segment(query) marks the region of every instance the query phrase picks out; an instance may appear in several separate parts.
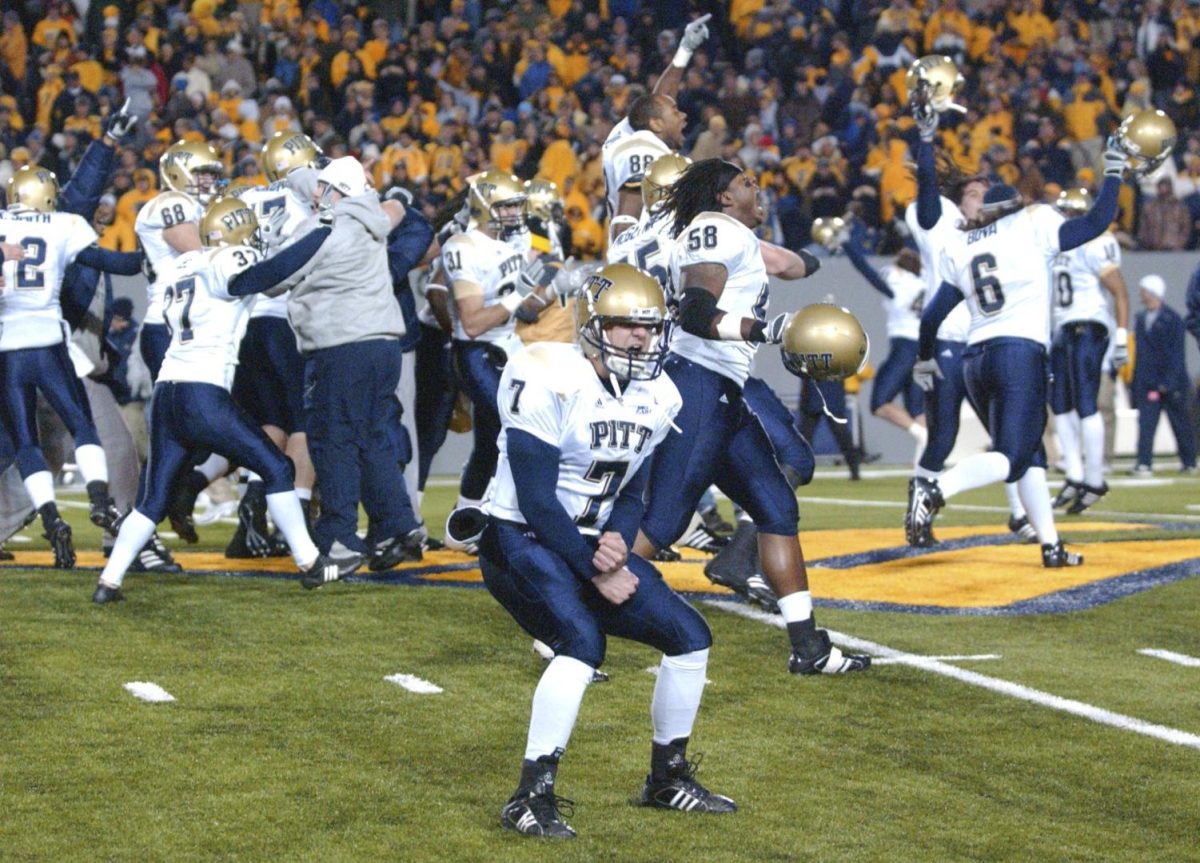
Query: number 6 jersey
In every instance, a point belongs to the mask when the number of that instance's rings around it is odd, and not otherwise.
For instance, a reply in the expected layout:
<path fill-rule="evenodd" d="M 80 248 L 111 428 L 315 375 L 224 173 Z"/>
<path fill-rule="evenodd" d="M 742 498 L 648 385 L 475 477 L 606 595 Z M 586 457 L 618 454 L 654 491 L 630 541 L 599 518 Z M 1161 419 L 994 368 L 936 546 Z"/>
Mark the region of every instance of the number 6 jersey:
<path fill-rule="evenodd" d="M 171 332 L 171 340 L 157 381 L 205 383 L 230 389 L 237 364 L 240 342 L 244 333 L 254 298 L 229 295 L 228 283 L 235 275 L 262 259 L 258 251 L 241 245 L 187 252 L 178 258 L 159 275 L 164 297 L 164 319 Z"/>
<path fill-rule="evenodd" d="M 485 508 L 494 517 L 520 523 L 528 523 L 520 511 L 512 466 L 508 460 L 506 436 L 508 429 L 521 429 L 560 451 L 556 494 L 559 502 L 583 533 L 596 535 L 607 522 L 617 495 L 648 459 L 655 446 L 672 430 L 672 421 L 683 403 L 677 389 L 665 373 L 650 381 L 630 381 L 619 398 L 602 383 L 592 365 L 574 345 L 559 343 L 535 343 L 512 356 L 501 378 L 498 395 L 502 429 L 498 439 L 500 452 L 492 495 Z"/>
<path fill-rule="evenodd" d="M 1000 337 L 1016 337 L 1035 341 L 1049 348 L 1051 332 L 1050 262 L 1059 252 L 1059 228 L 1065 220 L 1063 216 L 1048 205 L 1032 205 L 976 230 L 963 231 L 942 249 L 941 277 L 955 286 L 965 297 L 971 316 L 968 345 Z"/>

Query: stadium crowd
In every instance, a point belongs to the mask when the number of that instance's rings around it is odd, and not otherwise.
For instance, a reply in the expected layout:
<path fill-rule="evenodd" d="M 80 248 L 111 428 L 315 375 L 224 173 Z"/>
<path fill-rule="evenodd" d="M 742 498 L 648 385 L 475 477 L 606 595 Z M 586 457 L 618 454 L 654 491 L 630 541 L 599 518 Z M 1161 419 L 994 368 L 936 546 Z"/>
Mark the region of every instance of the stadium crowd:
<path fill-rule="evenodd" d="M 407 186 L 430 214 L 486 165 L 555 181 L 564 194 L 576 257 L 597 259 L 603 252 L 605 211 L 600 149 L 606 134 L 670 61 L 682 25 L 697 13 L 714 12 L 708 49 L 687 71 L 678 102 L 688 117 L 684 150 L 695 158 L 734 157 L 756 172 L 773 205 L 761 234 L 794 249 L 807 241 L 812 218 L 854 211 L 878 231 L 870 238 L 874 251 L 892 251 L 902 240 L 902 210 L 914 197 L 915 128 L 905 109 L 904 74 L 914 58 L 933 51 L 953 57 L 968 80 L 959 100 L 969 109 L 939 130 L 940 144 L 966 171 L 995 174 L 1033 199 L 1052 201 L 1060 189 L 1077 184 L 1095 189 L 1102 141 L 1123 116 L 1150 105 L 1165 110 L 1183 132 L 1172 160 L 1121 196 L 1118 239 L 1128 248 L 1195 249 L 1200 208 L 1200 100 L 1200 4 L 1199 0 L 1067 2 L 980 0 L 750 0 L 652 4 L 639 0 L 487 2 L 483 0 L 339 0 L 48 2 L 29 0 L 5 11 L 0 41 L 0 183 L 23 164 L 40 163 L 67 179 L 106 116 L 127 97 L 142 122 L 96 218 L 106 247 L 131 250 L 137 209 L 158 192 L 154 165 L 167 146 L 179 138 L 217 142 L 234 183 L 262 184 L 257 154 L 265 137 L 282 129 L 305 129 L 331 158 L 352 153 L 368 166 L 378 187 Z"/>

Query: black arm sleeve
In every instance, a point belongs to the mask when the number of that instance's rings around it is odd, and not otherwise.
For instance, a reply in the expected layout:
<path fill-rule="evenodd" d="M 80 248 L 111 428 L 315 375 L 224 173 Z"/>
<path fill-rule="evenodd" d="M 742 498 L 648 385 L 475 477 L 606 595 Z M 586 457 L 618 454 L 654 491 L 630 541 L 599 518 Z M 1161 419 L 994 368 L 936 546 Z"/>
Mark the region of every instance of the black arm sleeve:
<path fill-rule="evenodd" d="M 232 296 L 248 296 L 266 291 L 290 277 L 304 265 L 319 249 L 331 232 L 331 228 L 319 227 L 303 237 L 295 243 L 285 247 L 275 255 L 248 268 L 232 278 L 227 289 Z"/>
<path fill-rule="evenodd" d="M 699 338 L 711 339 L 710 331 L 713 319 L 720 313 L 716 298 L 705 288 L 686 288 L 680 300 L 679 314 L 680 325 L 683 330 Z"/>
<path fill-rule="evenodd" d="M 76 257 L 74 262 L 80 265 L 119 275 L 138 275 L 141 271 L 143 256 L 141 252 L 116 252 L 93 245 L 83 249 Z"/>
<path fill-rule="evenodd" d="M 621 491 L 613 506 L 609 519 L 603 529 L 604 532 L 617 532 L 622 536 L 628 548 L 633 547 L 644 512 L 643 494 L 647 483 L 650 461 L 647 460 Z"/>

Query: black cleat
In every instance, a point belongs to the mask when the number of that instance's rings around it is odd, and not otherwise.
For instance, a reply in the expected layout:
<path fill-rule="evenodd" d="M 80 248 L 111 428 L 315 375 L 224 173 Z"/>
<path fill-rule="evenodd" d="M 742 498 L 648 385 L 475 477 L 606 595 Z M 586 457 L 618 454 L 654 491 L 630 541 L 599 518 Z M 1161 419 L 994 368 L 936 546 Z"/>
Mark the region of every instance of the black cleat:
<path fill-rule="evenodd" d="M 1039 540 L 1036 531 L 1026 515 L 1018 519 L 1010 516 L 1008 523 L 1008 528 L 1021 542 L 1029 544 L 1035 543 Z"/>
<path fill-rule="evenodd" d="M 134 559 L 129 568 L 128 572 L 170 574 L 182 572 L 182 567 L 172 557 L 157 535 L 153 535 Z M 109 556 L 111 549 L 106 549 L 106 556 Z"/>
<path fill-rule="evenodd" d="M 682 559 L 682 555 L 674 547 L 668 546 L 658 550 L 651 558 L 652 561 L 657 562 L 669 563 L 678 562 Z"/>
<path fill-rule="evenodd" d="M 524 761 L 521 785 L 501 810 L 500 823 L 503 828 L 528 836 L 568 839 L 576 837 L 576 831 L 561 818 L 560 811 L 569 816 L 573 813 L 574 802 L 554 794 L 554 784 L 557 764 L 541 759 L 537 761 Z"/>
<path fill-rule="evenodd" d="M 1074 552 L 1066 551 L 1061 539 L 1054 544 L 1043 544 L 1041 547 L 1043 568 L 1061 568 L 1083 565 L 1083 555 Z"/>
<path fill-rule="evenodd" d="M 1084 487 L 1082 483 L 1067 479 L 1052 502 L 1052 508 L 1057 509 L 1067 507 L 1073 504 Z"/>
<path fill-rule="evenodd" d="M 746 581 L 746 586 L 748 593 L 747 597 L 752 603 L 756 604 L 769 613 L 779 614 L 778 597 L 762 575 L 756 574 L 749 577 Z"/>
<path fill-rule="evenodd" d="M 265 558 L 271 556 L 272 548 L 266 517 L 265 489 L 263 483 L 255 481 L 249 484 L 246 492 L 238 506 L 238 526 L 225 551 L 225 557 L 234 559 L 255 558 Z"/>
<path fill-rule="evenodd" d="M 105 498 L 101 500 L 93 500 L 89 506 L 89 519 L 91 523 L 100 528 L 110 535 L 115 537 L 117 533 L 117 526 L 122 517 L 111 498 Z"/>
<path fill-rule="evenodd" d="M 700 515 L 704 525 L 711 533 L 721 536 L 726 536 L 731 534 L 735 531 L 735 526 L 724 519 L 716 506 L 708 510 L 701 511 Z"/>
<path fill-rule="evenodd" d="M 13 554 L 5 549 L 3 543 L 0 543 L 0 561 L 10 561 L 15 559 Z"/>
<path fill-rule="evenodd" d="M 871 657 L 864 655 L 843 654 L 840 649 L 832 645 L 828 633 L 822 629 L 815 629 L 816 637 L 810 641 L 803 653 L 794 651 L 790 657 L 788 669 L 790 673 L 799 675 L 838 674 L 869 669 L 871 662 Z"/>
<path fill-rule="evenodd" d="M 710 530 L 701 522 L 696 528 L 685 534 L 680 541 L 681 545 L 699 550 L 706 553 L 715 555 L 729 543 L 729 537 L 719 535 Z"/>
<path fill-rule="evenodd" d="M 441 540 L 431 536 L 426 535 L 423 540 L 422 551 L 430 551 L 443 550 L 446 546 Z"/>
<path fill-rule="evenodd" d="M 923 548 L 932 546 L 935 542 L 932 532 L 932 523 L 938 512 L 944 505 L 944 500 L 936 479 L 931 480 L 918 477 L 914 477 L 910 482 L 909 504 L 905 520 L 906 538 L 910 546 Z"/>
<path fill-rule="evenodd" d="M 302 576 L 301 581 L 303 587 L 308 590 L 316 589 L 328 583 L 339 580 L 342 576 L 338 563 L 326 555 L 319 555 L 316 560 Z"/>
<path fill-rule="evenodd" d="M 637 802 L 639 806 L 711 814 L 722 814 L 734 812 L 738 808 L 732 799 L 709 791 L 695 779 L 695 775 L 702 759 L 699 755 L 694 761 L 688 761 L 682 750 L 676 750 L 668 762 L 666 776 L 660 779 L 648 776 Z"/>
<path fill-rule="evenodd" d="M 97 586 L 92 598 L 92 602 L 96 604 L 104 604 L 125 601 L 125 597 L 117 587 L 111 587 L 100 581 Z"/>
<path fill-rule="evenodd" d="M 50 523 L 43 535 L 50 543 L 54 553 L 55 560 L 54 564 L 55 568 L 68 569 L 74 568 L 76 561 L 76 553 L 73 545 L 71 528 L 65 521 L 60 518 L 58 520 Z"/>
<path fill-rule="evenodd" d="M 757 531 L 753 523 L 748 521 L 742 521 L 726 544 L 704 568 L 704 575 L 712 582 L 730 589 L 743 598 L 750 599 L 751 595 L 748 580 L 757 573 L 759 567 L 758 558 Z"/>
<path fill-rule="evenodd" d="M 368 566 L 369 570 L 375 572 L 388 570 L 402 563 L 422 561 L 423 555 L 423 539 L 420 529 L 415 529 L 405 534 L 395 536 L 380 542 L 371 550 Z"/>
<path fill-rule="evenodd" d="M 1098 487 L 1090 486 L 1085 484 L 1081 486 L 1079 492 L 1074 501 L 1068 509 L 1066 514 L 1073 515 L 1080 514 L 1101 500 L 1110 491 L 1107 483 L 1103 483 Z"/>

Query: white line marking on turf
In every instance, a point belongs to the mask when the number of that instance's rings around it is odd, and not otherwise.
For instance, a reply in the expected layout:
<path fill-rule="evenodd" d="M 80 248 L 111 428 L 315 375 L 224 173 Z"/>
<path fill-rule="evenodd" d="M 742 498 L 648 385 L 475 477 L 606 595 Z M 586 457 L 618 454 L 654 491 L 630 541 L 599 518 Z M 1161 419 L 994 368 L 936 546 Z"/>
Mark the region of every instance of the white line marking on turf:
<path fill-rule="evenodd" d="M 124 688 L 134 697 L 147 702 L 156 703 L 172 702 L 177 699 L 160 686 L 151 682 L 135 681 L 124 684 Z"/>
<path fill-rule="evenodd" d="M 959 668 L 933 658 L 903 652 L 877 643 L 829 630 L 831 639 L 843 647 L 881 657 L 1015 698 L 1074 715 L 1102 724 L 1200 750 L 1200 736 L 1176 729 L 1151 723 L 1071 699 L 1064 698 L 1019 684 Z M 706 605 L 780 628 L 785 628 L 782 618 L 726 600 L 704 600 Z"/>
<path fill-rule="evenodd" d="M 955 655 L 921 656 L 922 659 L 950 662 L 975 661 L 997 660 L 1003 657 L 997 654 L 978 654 L 976 655 Z M 895 664 L 904 664 L 907 660 L 903 657 L 892 658 L 888 657 L 872 658 L 872 664 L 878 665 Z"/>
<path fill-rule="evenodd" d="M 33 541 L 32 538 L 23 534 L 15 534 L 3 542 L 8 543 L 29 543 Z"/>
<path fill-rule="evenodd" d="M 406 674 L 394 674 L 385 677 L 384 680 L 398 685 L 407 690 L 419 694 L 434 694 L 443 693 L 443 689 L 435 684 L 414 675 Z"/>
<path fill-rule="evenodd" d="M 1200 667 L 1200 658 L 1198 658 L 1166 650 L 1158 649 L 1139 649 L 1136 653 L 1147 656 L 1157 658 L 1183 666 L 1188 667 Z"/>
<path fill-rule="evenodd" d="M 899 509 L 907 509 L 907 504 L 903 501 L 890 501 L 864 500 L 809 496 L 799 496 L 798 501 L 802 503 L 822 504 L 853 507 L 869 507 Z M 1200 515 L 1188 515 L 1180 513 L 1146 513 L 1123 512 L 1089 509 L 1091 515 L 1130 519 L 1142 521 L 1161 519 L 1171 521 L 1200 521 Z M 954 510 L 994 513 L 1009 513 L 1008 507 L 1001 506 L 975 505 L 954 503 L 950 505 Z"/>

